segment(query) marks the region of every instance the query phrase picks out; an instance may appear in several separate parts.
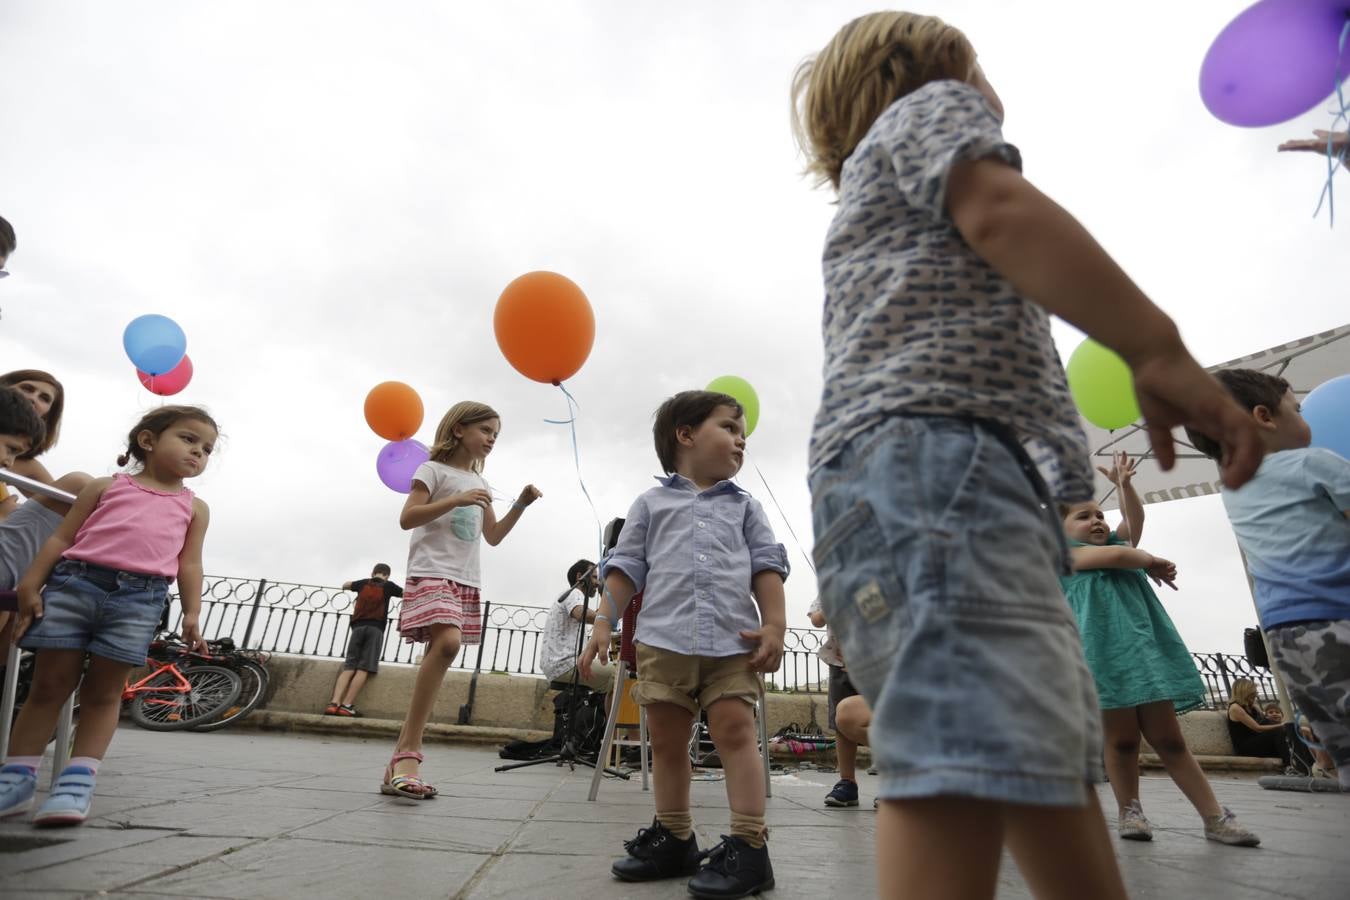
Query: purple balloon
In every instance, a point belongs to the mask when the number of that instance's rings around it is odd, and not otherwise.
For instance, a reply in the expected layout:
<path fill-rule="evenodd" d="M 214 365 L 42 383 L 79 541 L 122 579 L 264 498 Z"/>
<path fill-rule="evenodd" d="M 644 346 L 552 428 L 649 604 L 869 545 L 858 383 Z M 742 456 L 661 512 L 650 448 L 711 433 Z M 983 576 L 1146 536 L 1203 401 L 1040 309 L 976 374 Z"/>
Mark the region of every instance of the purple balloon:
<path fill-rule="evenodd" d="M 1206 54 L 1200 73 L 1200 91 L 1205 106 L 1220 120 L 1236 126 L 1255 127 L 1274 125 L 1305 113 L 1334 92 L 1337 70 L 1339 37 L 1350 10 L 1350 0 L 1261 0 L 1238 15 L 1217 37 Z"/>
<path fill-rule="evenodd" d="M 380 451 L 377 457 L 377 473 L 381 481 L 392 490 L 406 494 L 410 492 L 413 478 L 417 468 L 429 459 L 429 452 L 427 447 L 418 441 L 410 439 L 402 441 L 388 443 Z"/>

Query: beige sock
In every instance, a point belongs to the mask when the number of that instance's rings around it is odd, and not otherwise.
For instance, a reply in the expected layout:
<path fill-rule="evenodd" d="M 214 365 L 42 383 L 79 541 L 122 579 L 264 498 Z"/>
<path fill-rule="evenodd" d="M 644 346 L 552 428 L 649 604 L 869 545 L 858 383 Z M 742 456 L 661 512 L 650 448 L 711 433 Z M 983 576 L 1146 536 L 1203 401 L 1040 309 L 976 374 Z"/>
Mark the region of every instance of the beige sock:
<path fill-rule="evenodd" d="M 669 830 L 673 835 L 681 840 L 688 840 L 692 834 L 692 817 L 688 809 L 680 811 L 657 812 L 656 817 L 659 823 Z"/>
<path fill-rule="evenodd" d="M 745 840 L 752 848 L 759 849 L 764 846 L 767 838 L 767 829 L 764 816 L 753 816 L 740 814 L 733 811 L 731 815 L 730 826 L 731 835 Z"/>

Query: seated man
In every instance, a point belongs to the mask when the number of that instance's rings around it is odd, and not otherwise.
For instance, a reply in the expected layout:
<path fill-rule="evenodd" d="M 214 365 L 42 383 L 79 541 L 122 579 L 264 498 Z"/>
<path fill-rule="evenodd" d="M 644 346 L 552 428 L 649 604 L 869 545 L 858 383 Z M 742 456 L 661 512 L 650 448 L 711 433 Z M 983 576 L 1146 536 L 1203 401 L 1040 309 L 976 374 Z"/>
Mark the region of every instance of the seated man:
<path fill-rule="evenodd" d="M 572 682 L 579 648 L 579 637 L 583 629 L 582 616 L 584 601 L 595 594 L 597 588 L 595 564 L 587 560 L 579 560 L 570 567 L 567 573 L 569 589 L 549 607 L 539 654 L 540 669 L 550 681 Z M 613 666 L 593 664 L 590 678 L 580 678 L 578 682 L 597 691 L 608 692 L 614 681 Z M 593 623 L 597 610 L 593 607 L 586 612 L 586 623 Z"/>

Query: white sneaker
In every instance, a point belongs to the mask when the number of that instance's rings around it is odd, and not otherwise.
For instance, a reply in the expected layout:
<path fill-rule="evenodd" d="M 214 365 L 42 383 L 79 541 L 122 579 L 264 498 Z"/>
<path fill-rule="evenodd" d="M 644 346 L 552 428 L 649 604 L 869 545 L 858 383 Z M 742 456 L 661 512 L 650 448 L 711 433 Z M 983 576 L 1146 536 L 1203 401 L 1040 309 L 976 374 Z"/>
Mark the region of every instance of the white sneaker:
<path fill-rule="evenodd" d="M 1143 813 L 1140 801 L 1136 799 L 1131 801 L 1129 805 L 1121 812 L 1118 827 L 1118 832 L 1121 839 L 1144 841 L 1152 841 L 1152 830 L 1151 825 Z"/>
<path fill-rule="evenodd" d="M 1223 806 L 1222 815 L 1215 817 L 1205 817 L 1204 822 L 1204 831 L 1207 839 L 1234 846 L 1244 846 L 1253 847 L 1259 845 L 1260 840 L 1257 835 L 1238 822 L 1232 811 Z"/>

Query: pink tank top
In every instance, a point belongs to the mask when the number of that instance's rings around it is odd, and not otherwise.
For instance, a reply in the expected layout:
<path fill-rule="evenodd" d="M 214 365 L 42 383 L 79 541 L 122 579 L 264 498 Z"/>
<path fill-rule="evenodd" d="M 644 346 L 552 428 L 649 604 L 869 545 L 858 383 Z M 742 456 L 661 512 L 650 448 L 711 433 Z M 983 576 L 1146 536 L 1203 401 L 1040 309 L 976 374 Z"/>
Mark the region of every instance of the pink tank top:
<path fill-rule="evenodd" d="M 158 575 L 173 580 L 178 573 L 178 561 L 193 514 L 193 494 L 187 487 L 176 493 L 166 493 L 144 487 L 127 474 L 118 474 L 104 491 L 95 508 L 78 531 L 73 544 L 64 554 L 66 558 L 83 561 L 113 569 L 145 575 Z"/>

